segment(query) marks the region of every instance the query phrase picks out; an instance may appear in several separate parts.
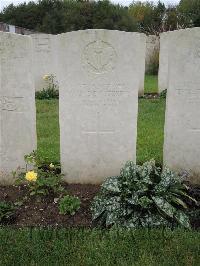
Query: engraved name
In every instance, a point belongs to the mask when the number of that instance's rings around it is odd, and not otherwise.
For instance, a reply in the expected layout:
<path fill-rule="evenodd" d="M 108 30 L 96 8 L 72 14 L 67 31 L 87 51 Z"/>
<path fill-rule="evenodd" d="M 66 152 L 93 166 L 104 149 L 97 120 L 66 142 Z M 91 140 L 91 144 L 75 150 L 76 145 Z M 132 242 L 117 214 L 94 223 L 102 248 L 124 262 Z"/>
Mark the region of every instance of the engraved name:
<path fill-rule="evenodd" d="M 81 84 L 76 86 L 80 89 L 74 88 L 67 89 L 66 92 L 71 98 L 72 101 L 76 101 L 78 98 L 83 103 L 86 105 L 112 105 L 119 104 L 125 98 L 129 97 L 131 92 L 126 86 L 125 84 L 89 84 L 91 85 L 85 84 Z"/>

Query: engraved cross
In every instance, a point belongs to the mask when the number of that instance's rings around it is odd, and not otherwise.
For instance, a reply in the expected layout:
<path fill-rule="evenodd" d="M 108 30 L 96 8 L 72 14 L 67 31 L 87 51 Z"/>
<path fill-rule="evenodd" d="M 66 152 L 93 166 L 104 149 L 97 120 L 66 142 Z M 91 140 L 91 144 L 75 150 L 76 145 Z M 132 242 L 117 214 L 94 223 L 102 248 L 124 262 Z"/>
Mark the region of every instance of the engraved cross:
<path fill-rule="evenodd" d="M 111 135 L 115 133 L 115 130 L 111 129 L 102 129 L 100 114 L 100 112 L 97 112 L 97 122 L 96 129 L 92 130 L 91 129 L 85 130 L 82 131 L 83 134 L 89 136 L 95 136 L 96 138 L 96 147 L 97 151 L 101 151 L 102 145 L 101 138 L 102 136 Z M 96 157 L 101 156 L 101 152 L 97 152 L 96 154 L 98 156 Z"/>

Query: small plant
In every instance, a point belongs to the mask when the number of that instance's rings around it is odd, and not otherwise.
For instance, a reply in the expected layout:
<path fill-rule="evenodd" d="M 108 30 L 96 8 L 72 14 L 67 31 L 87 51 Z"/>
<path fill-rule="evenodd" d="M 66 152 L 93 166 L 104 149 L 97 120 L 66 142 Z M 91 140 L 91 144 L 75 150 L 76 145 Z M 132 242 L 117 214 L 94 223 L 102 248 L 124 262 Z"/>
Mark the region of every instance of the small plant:
<path fill-rule="evenodd" d="M 193 200 L 187 193 L 188 187 L 182 183 L 182 179 L 167 168 L 162 169 L 155 165 L 155 161 L 151 161 L 145 163 L 141 166 L 137 165 L 130 161 L 122 168 L 119 176 L 107 178 L 101 186 L 101 190 L 99 195 L 95 197 L 91 208 L 93 220 L 99 225 L 109 227 L 114 225 L 123 227 L 132 228 L 146 227 L 173 226 L 179 225 L 186 228 L 190 228 L 189 218 L 186 214 L 187 206 L 185 202 L 185 199 L 189 198 Z"/>
<path fill-rule="evenodd" d="M 25 156 L 26 168 L 26 172 L 22 172 L 17 175 L 17 173 L 14 173 L 15 178 L 17 176 L 16 181 L 17 184 L 21 184 L 26 183 L 29 189 L 30 195 L 31 196 L 35 195 L 39 196 L 52 195 L 58 195 L 63 192 L 64 188 L 62 186 L 62 174 L 58 173 L 53 163 L 52 163 L 44 168 L 43 169 L 42 164 L 38 156 L 36 151 L 34 151 L 30 154 Z M 30 169 L 32 170 L 27 170 Z"/>
<path fill-rule="evenodd" d="M 15 206 L 11 203 L 3 201 L 0 201 L 0 224 L 3 223 L 8 223 L 14 218 L 15 214 Z"/>
<path fill-rule="evenodd" d="M 65 196 L 64 197 L 60 199 L 59 206 L 59 210 L 60 214 L 65 214 L 63 215 L 67 214 L 74 215 L 76 211 L 80 208 L 80 200 L 79 198 L 74 196 L 67 195 Z"/>
<path fill-rule="evenodd" d="M 58 83 L 55 80 L 55 76 L 51 74 L 52 75 L 45 75 L 43 78 L 46 83 L 46 88 L 44 88 L 40 91 L 37 91 L 36 94 L 36 99 L 58 99 L 59 97 Z"/>

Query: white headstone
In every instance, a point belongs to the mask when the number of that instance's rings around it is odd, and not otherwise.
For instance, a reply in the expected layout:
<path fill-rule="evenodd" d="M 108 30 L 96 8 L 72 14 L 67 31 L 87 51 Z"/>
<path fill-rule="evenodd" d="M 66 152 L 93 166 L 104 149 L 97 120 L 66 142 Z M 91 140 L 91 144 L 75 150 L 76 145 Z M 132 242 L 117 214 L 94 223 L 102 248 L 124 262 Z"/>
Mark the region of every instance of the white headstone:
<path fill-rule="evenodd" d="M 140 34 L 140 50 L 138 51 L 140 54 L 140 68 L 141 74 L 140 74 L 141 76 L 139 88 L 139 92 L 138 94 L 139 96 L 143 96 L 144 94 L 144 88 L 145 72 L 145 56 L 143 56 L 146 52 L 146 35 L 142 34 Z"/>
<path fill-rule="evenodd" d="M 24 167 L 24 155 L 29 153 L 36 149 L 36 139 L 35 94 L 33 83 L 31 67 L 32 59 L 32 42 L 30 37 L 9 33 L 5 33 L 1 32 L 0 35 L 0 181 L 2 182 L 9 183 L 12 179 L 11 172 L 15 170 L 19 167 Z"/>
<path fill-rule="evenodd" d="M 169 33 L 167 32 L 160 34 L 160 49 L 159 62 L 159 66 L 158 81 L 159 93 L 167 89 L 168 85 L 168 55 L 169 57 L 168 50 L 168 37 Z"/>
<path fill-rule="evenodd" d="M 9 32 L 11 33 L 15 33 L 15 26 L 13 25 L 9 25 Z"/>
<path fill-rule="evenodd" d="M 47 34 L 31 34 L 30 36 L 32 37 L 33 41 L 33 64 L 35 88 L 36 91 L 39 91 L 43 89 L 47 89 L 48 83 L 43 79 L 45 75 L 55 75 L 56 59 L 56 47 L 55 43 L 56 37 L 55 35 Z M 56 81 L 56 76 L 55 79 Z"/>
<path fill-rule="evenodd" d="M 165 128 L 164 159 L 164 163 L 173 169 L 179 171 L 186 170 L 192 174 L 194 182 L 200 182 L 200 165 L 199 161 L 200 155 L 200 28 L 182 30 L 169 33 L 169 83 L 168 87 L 167 100 Z"/>
<path fill-rule="evenodd" d="M 59 58 L 58 76 L 60 85 L 60 124 L 61 160 L 62 170 L 65 175 L 68 182 L 79 183 L 99 183 L 103 181 L 105 177 L 110 176 L 119 175 L 120 169 L 126 160 L 136 160 L 137 113 L 138 109 L 138 92 L 141 79 L 141 70 L 145 55 L 145 51 L 141 54 L 141 36 L 137 33 L 129 33 L 117 31 L 101 30 L 87 30 L 68 33 L 58 36 Z"/>
<path fill-rule="evenodd" d="M 153 35 L 149 35 L 148 37 L 147 35 L 146 42 L 146 50 L 145 61 L 146 69 L 146 73 L 148 73 L 150 66 L 151 66 L 152 58 L 156 56 L 156 54 L 159 54 L 159 44 L 160 46 L 159 36 Z"/>

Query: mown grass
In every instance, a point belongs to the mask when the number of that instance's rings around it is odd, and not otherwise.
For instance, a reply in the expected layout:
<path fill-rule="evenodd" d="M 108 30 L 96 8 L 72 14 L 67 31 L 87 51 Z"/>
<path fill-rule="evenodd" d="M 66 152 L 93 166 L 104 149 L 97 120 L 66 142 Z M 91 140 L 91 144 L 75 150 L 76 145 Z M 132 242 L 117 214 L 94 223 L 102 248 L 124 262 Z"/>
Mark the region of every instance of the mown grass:
<path fill-rule="evenodd" d="M 158 76 L 154 75 L 146 75 L 145 78 L 145 86 L 144 84 L 145 89 L 145 93 L 158 93 Z"/>
<path fill-rule="evenodd" d="M 139 100 L 138 123 L 137 149 L 137 162 L 142 163 L 153 158 L 155 159 L 157 163 L 162 164 L 163 154 L 164 129 L 165 111 L 165 99 L 157 99 L 153 100 L 141 99 Z"/>
<path fill-rule="evenodd" d="M 150 100 L 146 99 L 140 99 L 139 102 L 138 127 L 137 150 L 137 159 L 138 163 L 144 162 L 153 158 L 155 158 L 158 163 L 162 164 L 162 159 L 164 122 L 165 104 L 165 100 L 163 99 Z M 38 151 L 43 160 L 50 162 L 59 162 L 60 158 L 59 151 L 59 133 L 58 110 L 58 100 L 37 100 L 37 121 L 38 143 Z"/>
<path fill-rule="evenodd" d="M 59 128 L 59 107 L 58 100 L 38 100 L 36 101 L 37 113 L 37 130 L 38 152 L 42 159 L 45 161 L 59 162 L 60 160 L 60 149 Z"/>
<path fill-rule="evenodd" d="M 200 232 L 193 232 L 181 230 L 172 231 L 154 230 L 148 230 L 122 231 L 114 230 L 110 231 L 85 229 L 22 229 L 17 230 L 6 228 L 0 228 L 0 265 L 8 266 L 15 265 L 53 265 L 94 266 L 110 265 L 129 266 L 133 265 L 148 266 L 156 266 L 169 265 L 173 266 L 192 265 L 200 265 L 200 260 L 199 256 L 200 248 Z"/>

